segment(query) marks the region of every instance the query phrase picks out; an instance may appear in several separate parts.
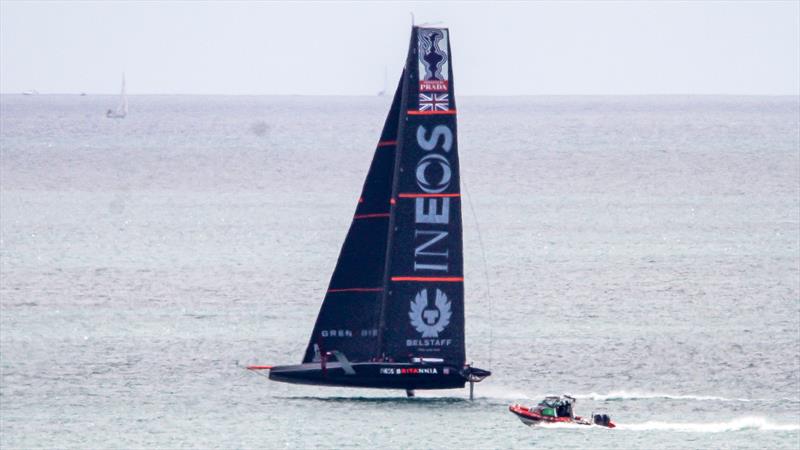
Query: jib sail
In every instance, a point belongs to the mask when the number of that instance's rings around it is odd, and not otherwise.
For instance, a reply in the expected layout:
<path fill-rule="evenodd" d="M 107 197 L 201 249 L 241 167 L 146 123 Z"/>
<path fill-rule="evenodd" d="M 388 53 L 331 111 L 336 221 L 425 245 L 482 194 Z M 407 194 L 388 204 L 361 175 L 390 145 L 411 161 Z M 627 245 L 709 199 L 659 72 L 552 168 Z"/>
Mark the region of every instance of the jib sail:
<path fill-rule="evenodd" d="M 456 130 L 456 109 L 448 29 L 414 27 L 403 77 L 397 152 L 393 175 L 391 219 L 389 225 L 388 250 L 381 315 L 380 350 L 383 356 L 401 361 L 414 357 L 433 357 L 460 364 L 465 361 L 463 263 L 460 185 Z"/>
<path fill-rule="evenodd" d="M 461 205 L 456 130 L 456 107 L 453 92 L 452 60 L 447 29 L 414 27 L 406 64 L 379 142 L 349 231 L 341 252 L 302 362 L 319 361 L 322 353 L 338 350 L 351 361 L 367 361 L 375 358 L 406 361 L 414 357 L 440 358 L 460 366 L 465 360 Z"/>
<path fill-rule="evenodd" d="M 342 352 L 350 361 L 367 361 L 378 355 L 379 320 L 383 295 L 384 275 L 390 214 L 390 202 L 396 151 L 402 78 L 397 89 L 360 196 L 352 222 L 341 251 L 306 351 L 303 362 L 319 361 L 322 353 L 335 350 Z"/>

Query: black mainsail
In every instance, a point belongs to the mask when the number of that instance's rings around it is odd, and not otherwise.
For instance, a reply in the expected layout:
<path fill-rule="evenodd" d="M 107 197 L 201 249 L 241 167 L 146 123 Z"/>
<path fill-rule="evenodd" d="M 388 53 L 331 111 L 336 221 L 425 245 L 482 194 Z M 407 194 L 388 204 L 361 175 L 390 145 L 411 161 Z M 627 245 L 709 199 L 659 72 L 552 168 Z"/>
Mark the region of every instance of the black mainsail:
<path fill-rule="evenodd" d="M 462 365 L 465 359 L 464 332 L 462 238 L 456 127 L 456 107 L 453 93 L 452 60 L 447 29 L 414 28 L 406 66 L 407 78 L 404 82 L 401 107 L 404 115 L 399 127 L 398 155 L 395 164 L 392 197 L 395 202 L 390 224 L 389 249 L 384 283 L 388 288 L 384 294 L 382 322 L 382 351 L 395 358 L 419 355 L 434 357 Z"/>
<path fill-rule="evenodd" d="M 415 389 L 439 389 L 463 387 L 466 382 L 479 381 L 491 373 L 465 365 L 463 262 L 460 186 L 452 60 L 448 28 L 413 27 L 407 60 L 368 173 L 357 207 L 301 365 L 250 368 L 270 368 L 270 379 L 293 383 L 363 387 Z"/>

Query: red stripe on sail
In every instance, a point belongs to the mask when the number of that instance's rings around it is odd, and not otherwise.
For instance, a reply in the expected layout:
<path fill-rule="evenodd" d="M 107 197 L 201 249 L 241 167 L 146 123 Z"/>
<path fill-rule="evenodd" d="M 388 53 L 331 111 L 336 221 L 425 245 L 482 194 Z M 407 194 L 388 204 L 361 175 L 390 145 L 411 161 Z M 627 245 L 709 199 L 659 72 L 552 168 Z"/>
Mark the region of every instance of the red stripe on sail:
<path fill-rule="evenodd" d="M 377 145 L 379 147 L 388 146 L 392 146 L 397 144 L 397 141 L 395 140 L 391 141 L 379 141 Z"/>
<path fill-rule="evenodd" d="M 430 110 L 422 111 L 412 110 L 408 110 L 407 113 L 409 115 L 455 115 L 457 110 L 448 110 L 444 111 L 440 110 Z"/>
<path fill-rule="evenodd" d="M 388 213 L 376 213 L 372 214 L 366 214 L 356 215 L 352 218 L 357 219 L 362 219 L 377 218 L 388 217 L 391 215 Z"/>
<path fill-rule="evenodd" d="M 391 277 L 391 281 L 408 281 L 431 282 L 463 282 L 464 278 L 462 277 L 422 277 L 400 276 Z"/>
<path fill-rule="evenodd" d="M 401 198 L 415 198 L 448 197 L 460 197 L 460 193 L 440 194 L 431 194 L 423 193 L 417 194 L 405 193 L 401 193 L 397 195 Z"/>
<path fill-rule="evenodd" d="M 339 289 L 330 289 L 327 291 L 328 293 L 349 292 L 378 292 L 383 291 L 383 288 L 343 288 Z"/>

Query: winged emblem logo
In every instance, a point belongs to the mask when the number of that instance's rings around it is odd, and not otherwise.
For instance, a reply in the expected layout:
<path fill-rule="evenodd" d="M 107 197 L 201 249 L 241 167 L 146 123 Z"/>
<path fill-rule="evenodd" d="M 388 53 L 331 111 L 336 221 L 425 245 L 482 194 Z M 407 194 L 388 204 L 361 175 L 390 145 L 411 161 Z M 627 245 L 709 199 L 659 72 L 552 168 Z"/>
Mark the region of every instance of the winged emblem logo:
<path fill-rule="evenodd" d="M 419 332 L 421 333 L 423 338 L 437 338 L 440 332 L 444 330 L 450 322 L 451 314 L 451 304 L 444 292 L 439 289 L 435 289 L 435 298 L 433 307 L 429 305 L 428 290 L 423 288 L 417 294 L 411 303 L 409 315 L 411 325 Z"/>

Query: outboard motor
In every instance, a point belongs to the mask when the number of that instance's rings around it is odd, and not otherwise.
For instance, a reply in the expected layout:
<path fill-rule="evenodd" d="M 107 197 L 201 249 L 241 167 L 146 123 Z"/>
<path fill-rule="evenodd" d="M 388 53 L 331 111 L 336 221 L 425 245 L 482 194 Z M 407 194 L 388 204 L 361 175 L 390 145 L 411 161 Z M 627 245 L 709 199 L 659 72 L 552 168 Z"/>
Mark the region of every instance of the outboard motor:
<path fill-rule="evenodd" d="M 604 414 L 597 414 L 595 415 L 594 416 L 594 424 L 602 426 L 609 426 L 610 422 L 610 418 L 608 415 Z"/>

